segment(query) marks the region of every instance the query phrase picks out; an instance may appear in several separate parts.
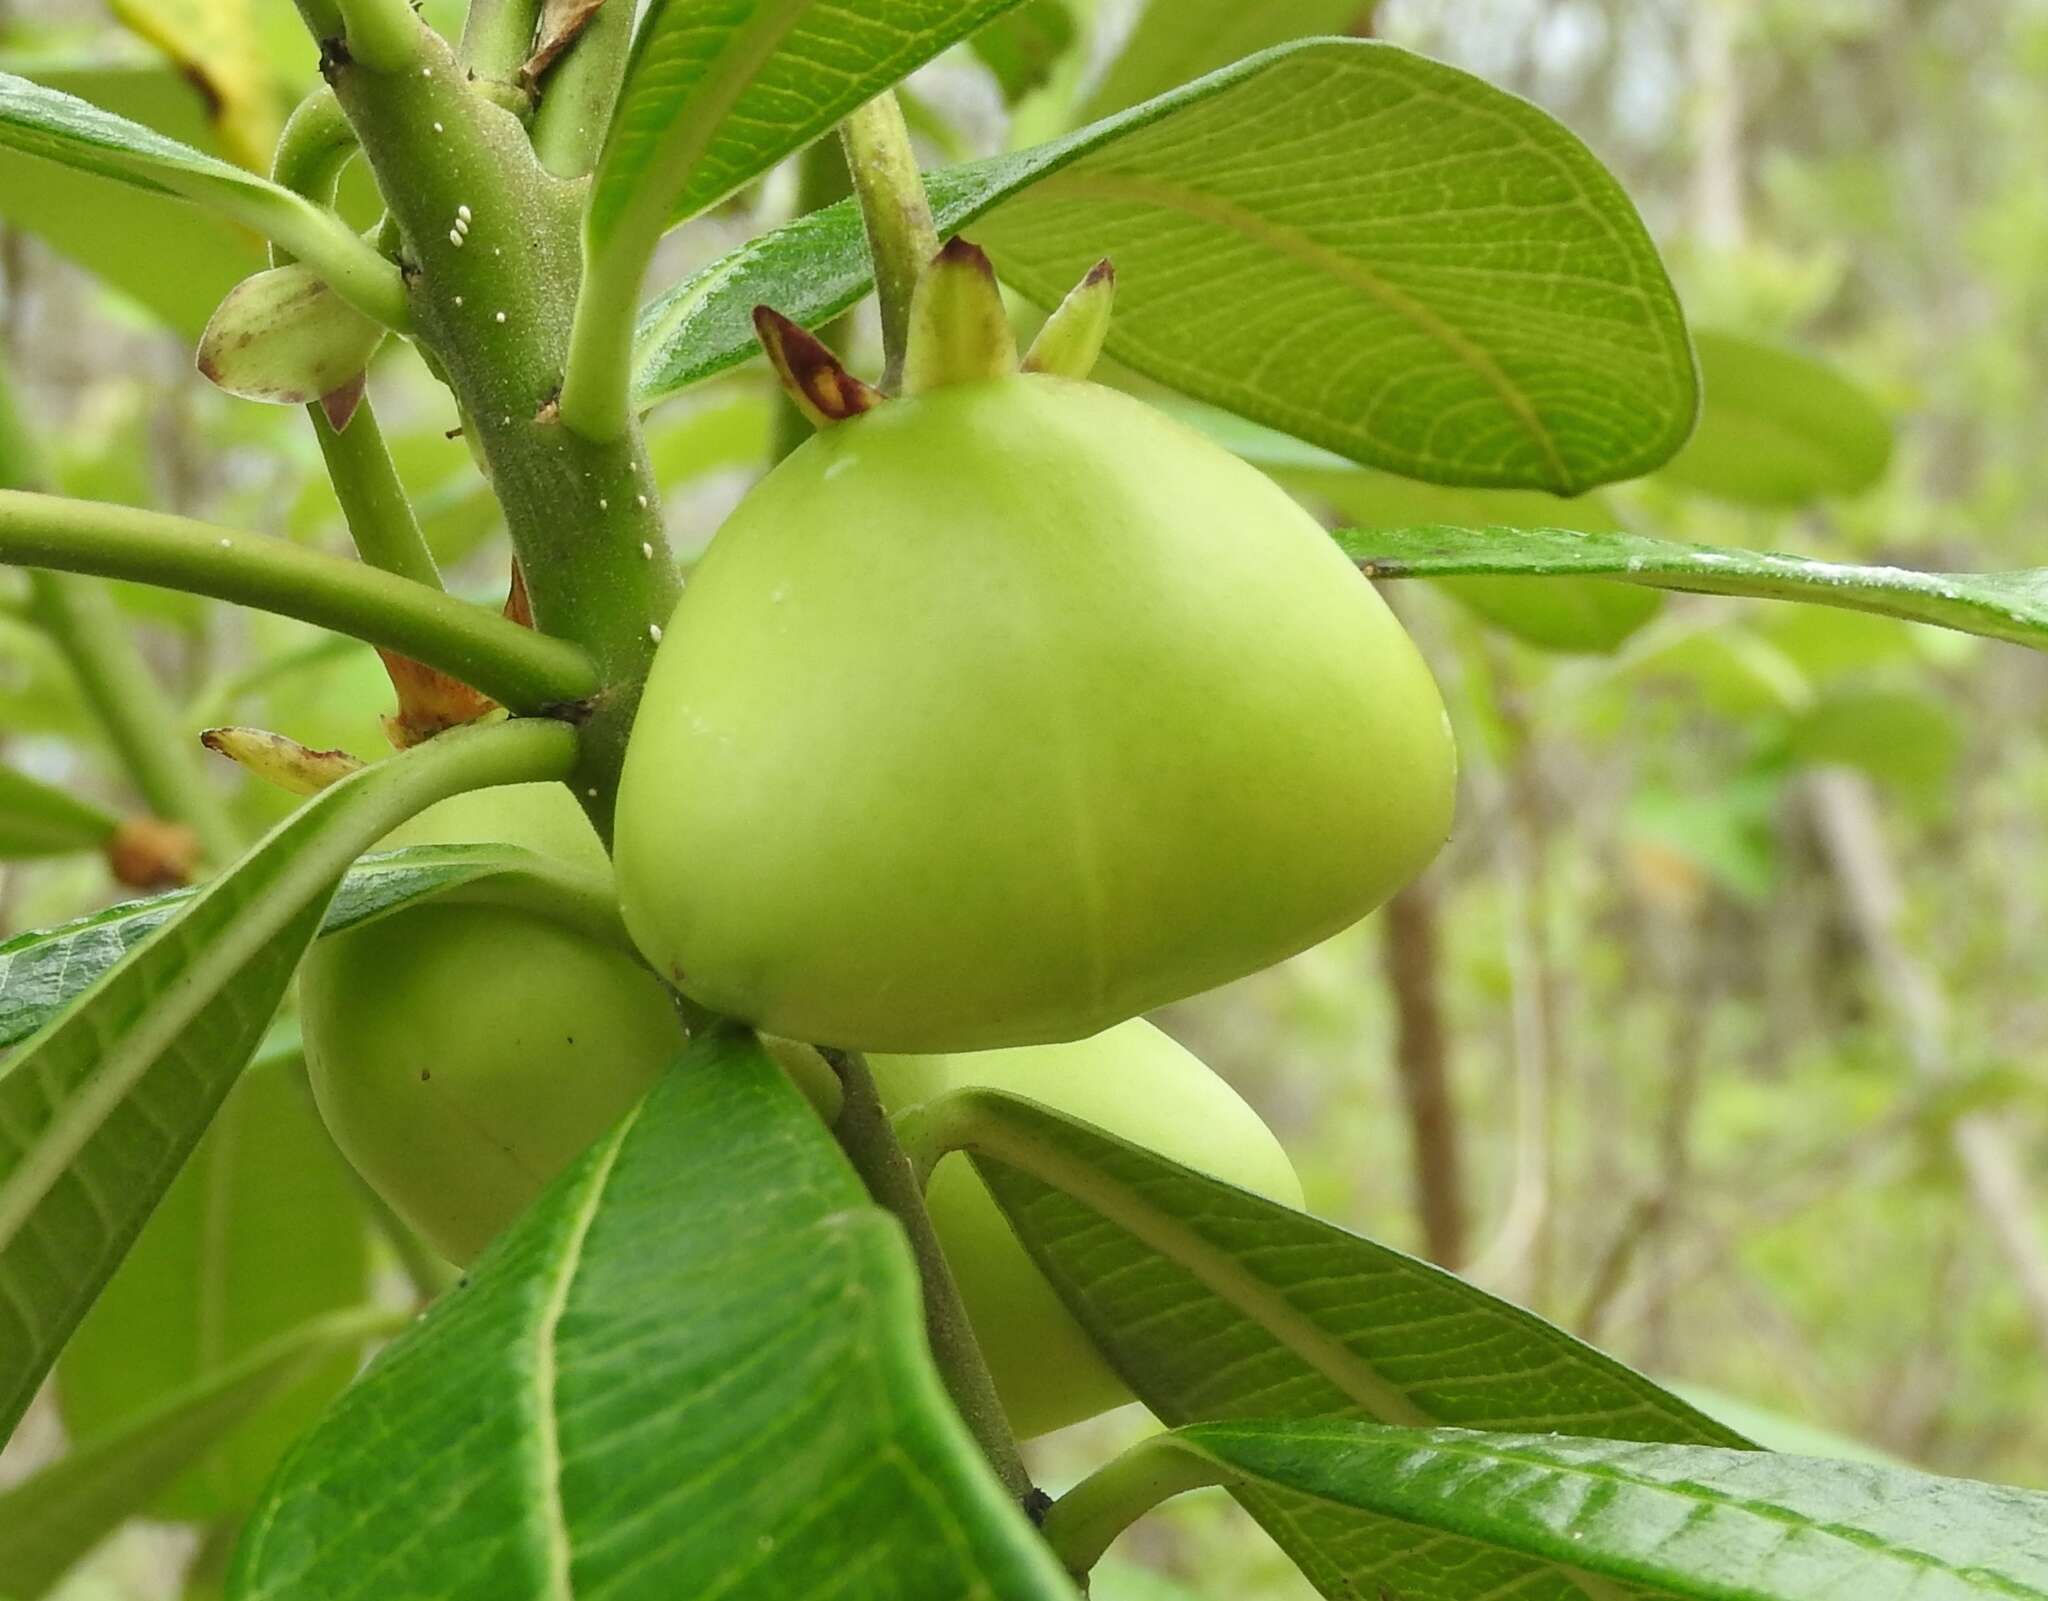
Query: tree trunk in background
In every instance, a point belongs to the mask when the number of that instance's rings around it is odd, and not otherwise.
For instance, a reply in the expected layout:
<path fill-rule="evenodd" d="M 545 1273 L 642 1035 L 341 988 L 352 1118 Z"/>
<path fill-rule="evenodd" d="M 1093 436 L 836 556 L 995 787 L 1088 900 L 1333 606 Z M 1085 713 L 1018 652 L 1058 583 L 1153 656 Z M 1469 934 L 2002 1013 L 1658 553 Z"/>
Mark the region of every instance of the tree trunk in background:
<path fill-rule="evenodd" d="M 1457 1114 L 1448 1079 L 1448 1043 L 1441 1001 L 1437 895 L 1433 875 L 1426 875 L 1397 893 L 1384 909 L 1384 961 L 1396 1011 L 1396 1064 L 1410 1129 L 1415 1204 L 1428 1259 L 1454 1270 L 1465 1256 L 1462 1162 Z"/>
<path fill-rule="evenodd" d="M 1904 945 L 1898 929 L 1904 897 L 1883 833 L 1877 801 L 1868 778 L 1839 769 L 1815 773 L 1808 785 L 1816 828 L 1871 974 L 1878 1004 L 1892 1016 L 1917 1075 L 1929 1085 L 1952 1076 L 1947 1001 L 1938 977 Z M 2048 1355 L 2048 1256 L 2023 1168 L 2009 1138 L 1988 1113 L 1975 1112 L 1956 1119 L 1949 1134 L 1972 1199 L 2008 1265 L 2032 1319 L 2042 1351 Z"/>

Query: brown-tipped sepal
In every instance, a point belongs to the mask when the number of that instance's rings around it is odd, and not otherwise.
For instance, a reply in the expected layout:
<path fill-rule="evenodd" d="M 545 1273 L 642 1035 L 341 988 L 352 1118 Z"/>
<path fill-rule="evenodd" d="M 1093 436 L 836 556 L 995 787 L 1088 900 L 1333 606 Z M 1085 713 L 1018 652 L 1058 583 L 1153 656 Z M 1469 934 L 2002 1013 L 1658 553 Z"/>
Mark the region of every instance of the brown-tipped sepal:
<path fill-rule="evenodd" d="M 199 371 L 218 387 L 243 398 L 275 404 L 323 403 L 338 429 L 353 414 L 364 369 L 386 335 L 384 327 L 347 304 L 305 266 L 294 264 L 257 273 L 236 285 L 220 303 L 201 338 L 196 358 Z"/>
<path fill-rule="evenodd" d="M 756 306 L 753 316 L 758 338 L 789 399 L 814 426 L 821 429 L 851 419 L 879 406 L 887 397 L 846 370 L 836 354 L 818 338 L 769 306 Z"/>
<path fill-rule="evenodd" d="M 500 710 L 497 703 L 483 693 L 441 671 L 397 653 L 378 648 L 398 698 L 397 712 L 382 719 L 384 731 L 394 750 L 407 750 L 452 728 L 468 725 Z"/>
<path fill-rule="evenodd" d="M 913 294 L 906 350 L 904 388 L 914 395 L 952 384 L 1005 376 L 1017 370 L 1015 339 L 992 265 L 982 249 L 957 236 L 942 247 L 920 277 Z"/>
<path fill-rule="evenodd" d="M 231 726 L 204 730 L 199 738 L 206 748 L 235 762 L 255 776 L 276 787 L 298 795 L 313 795 L 360 770 L 365 765 L 356 757 L 340 749 L 314 750 L 285 736 L 258 728 Z"/>
<path fill-rule="evenodd" d="M 1041 327 L 1022 363 L 1024 370 L 1081 380 L 1089 376 L 1098 360 L 1111 322 L 1116 282 L 1114 266 L 1107 258 L 1095 264 Z"/>

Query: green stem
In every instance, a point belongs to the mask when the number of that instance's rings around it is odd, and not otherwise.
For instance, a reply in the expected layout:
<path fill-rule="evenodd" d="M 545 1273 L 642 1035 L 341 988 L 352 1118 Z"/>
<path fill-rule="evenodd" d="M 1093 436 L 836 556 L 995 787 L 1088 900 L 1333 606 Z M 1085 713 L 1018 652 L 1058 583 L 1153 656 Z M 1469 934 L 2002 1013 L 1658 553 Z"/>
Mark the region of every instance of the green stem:
<path fill-rule="evenodd" d="M 962 1417 L 1007 1490 L 1025 1506 L 1037 1496 L 929 1216 L 919 1179 L 898 1143 L 866 1060 L 859 1053 L 823 1052 L 841 1080 L 845 1095 L 834 1133 L 876 1202 L 896 1216 L 907 1234 L 923 1280 L 927 1333 L 933 1359 Z"/>
<path fill-rule="evenodd" d="M 601 686 L 582 726 L 581 763 L 573 785 L 602 837 L 609 838 L 618 777 L 640 690 L 679 593 L 650 462 L 630 415 L 620 432 L 597 439 L 566 425 L 563 375 L 581 268 L 579 217 L 586 184 L 562 182 L 541 168 L 521 120 L 474 91 L 445 48 L 430 40 L 425 75 L 380 73 L 351 62 L 335 66 L 331 79 L 389 201 L 412 272 L 409 282 L 416 335 L 446 378 L 490 473 L 529 591 L 538 628 L 582 647 L 597 668 Z M 448 236 L 465 209 L 469 225 L 458 243 Z M 631 303 L 614 310 L 630 324 Z"/>
<path fill-rule="evenodd" d="M 546 74 L 533 127 L 533 142 L 543 168 L 559 178 L 576 179 L 591 172 L 606 135 L 621 86 L 632 39 L 634 12 L 633 0 L 605 0 L 557 64 Z"/>
<path fill-rule="evenodd" d="M 182 517 L 134 508 L 0 490 L 0 562 L 119 578 L 166 586 L 299 618 L 395 650 L 470 684 L 518 711 L 541 711 L 585 699 L 599 687 L 589 659 L 572 644 L 527 630 L 487 610 L 365 565 L 308 550 L 279 538 L 231 531 Z"/>
<path fill-rule="evenodd" d="M 369 398 L 363 397 L 346 431 L 336 431 L 318 402 L 306 408 L 330 478 L 359 556 L 371 565 L 434 588 L 442 587 L 440 573 L 420 530 L 411 502 L 396 472 Z M 324 205 L 332 201 L 341 171 L 359 147 L 356 136 L 331 88 L 323 87 L 305 98 L 286 124 L 273 162 L 273 181 Z M 289 253 L 273 247 L 273 265 L 286 265 Z"/>
<path fill-rule="evenodd" d="M 331 89 L 323 87 L 308 94 L 293 111 L 282 130 L 273 159 L 273 181 L 321 206 L 332 204 L 341 173 L 358 146 L 355 135 Z"/>
<path fill-rule="evenodd" d="M 348 50 L 354 61 L 375 72 L 395 73 L 421 65 L 425 58 L 424 45 L 428 29 L 413 10 L 410 0 L 335 0 L 343 22 Z"/>
<path fill-rule="evenodd" d="M 317 403 L 307 409 L 333 486 L 358 553 L 366 564 L 435 590 L 443 586 L 438 566 L 427 544 L 408 495 L 398 476 L 369 398 L 364 397 L 345 430 L 337 432 Z"/>
<path fill-rule="evenodd" d="M 206 858 L 217 864 L 231 860 L 241 847 L 239 834 L 220 792 L 212 785 L 197 741 L 179 735 L 181 725 L 155 671 L 145 661 L 106 587 L 51 571 L 30 572 L 29 615 L 57 645 L 131 781 L 155 815 L 193 827 Z M 21 417 L 7 375 L 0 370 L 0 486 L 44 483 L 45 473 L 37 443 Z"/>
<path fill-rule="evenodd" d="M 1136 1520 L 1166 1500 L 1186 1492 L 1223 1483 L 1227 1479 L 1222 1467 L 1167 1433 L 1140 1441 L 1078 1484 L 1049 1508 L 1041 1525 L 1044 1538 L 1072 1575 L 1083 1580 L 1118 1536 Z"/>
<path fill-rule="evenodd" d="M 339 38 L 343 31 L 343 22 L 337 0 L 294 0 L 308 30 L 316 41 L 322 43 Z"/>
<path fill-rule="evenodd" d="M 464 66 L 480 78 L 511 84 L 528 58 L 536 38 L 542 7 L 540 0 L 471 0 L 464 24 L 458 55 Z"/>
<path fill-rule="evenodd" d="M 222 795 L 211 782 L 195 735 L 185 730 L 163 690 L 157 671 L 144 660 L 107 587 L 57 572 L 37 571 L 30 574 L 32 601 L 37 621 L 64 654 L 81 691 L 133 783 L 154 815 L 191 826 L 208 861 L 219 866 L 235 858 L 243 844 Z"/>
<path fill-rule="evenodd" d="M 864 217 L 874 267 L 885 354 L 884 392 L 898 394 L 902 383 L 912 296 L 918 280 L 938 250 L 938 242 L 926 192 L 902 112 L 893 93 L 885 93 L 853 113 L 840 127 L 848 169 Z"/>

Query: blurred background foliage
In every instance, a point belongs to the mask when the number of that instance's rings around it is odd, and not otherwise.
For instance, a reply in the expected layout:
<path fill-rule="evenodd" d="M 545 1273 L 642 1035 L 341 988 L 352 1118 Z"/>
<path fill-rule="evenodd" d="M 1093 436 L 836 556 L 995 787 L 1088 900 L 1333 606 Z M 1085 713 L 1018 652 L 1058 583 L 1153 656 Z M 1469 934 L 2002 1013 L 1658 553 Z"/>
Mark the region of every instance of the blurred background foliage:
<path fill-rule="evenodd" d="M 1888 1453 L 1940 1471 L 2048 1486 L 2048 1250 L 2041 1216 L 2048 1001 L 2038 970 L 2048 886 L 2048 664 L 2033 653 L 1851 613 L 1655 594 L 1614 584 L 1489 579 L 1389 587 L 1447 689 L 1465 761 L 1458 833 L 1426 880 L 1368 923 L 1276 970 L 1175 1008 L 1161 1020 L 1257 1103 L 1297 1159 L 1313 1210 L 1469 1272 L 1787 1447 Z M 2027 0 L 1405 0 L 1273 0 L 1268 4 L 1038 0 L 913 81 L 907 109 L 934 163 L 1042 139 L 1286 36 L 1363 29 L 1469 68 L 1561 115 L 1625 180 L 1663 246 L 1696 329 L 1709 404 L 1695 443 L 1653 477 L 1578 500 L 1437 490 L 1373 474 L 1223 417 L 1196 418 L 1336 521 L 1385 526 L 1441 521 L 1635 529 L 1684 539 L 1946 570 L 2031 566 L 2048 513 L 2048 224 L 2038 154 L 2048 143 L 2048 4 Z M 0 155 L 0 336 L 65 491 L 180 510 L 344 550 L 346 537 L 302 416 L 226 399 L 193 373 L 190 342 L 224 289 L 262 263 L 255 241 L 194 212 Z M 312 1315 L 353 1304 L 401 1265 L 306 1113 L 288 1026 L 189 1171 L 0 1469 L 0 1483 Z M 285 0 L 12 0 L 0 12 L 0 62 L 253 165 L 314 75 L 313 51 Z M 191 727 L 250 722 L 375 759 L 390 694 L 372 652 L 289 622 L 123 587 L 117 598 Z M 171 1595 L 191 1554 L 194 1596 L 277 1444 L 346 1374 L 331 1360 L 158 1502 L 169 1524 L 131 1530 L 64 1587 L 72 1598 Z M 454 588 L 496 599 L 506 580 L 502 529 L 444 395 L 395 343 L 371 379 L 399 464 Z M 60 654 L 31 622 L 17 575 L 0 573 L 0 761 L 119 812 L 133 810 Z M 750 369 L 661 408 L 650 424 L 679 551 L 694 554 L 767 459 L 779 425 L 768 379 Z M 1309 1593 L 1227 1504 L 1195 1496 L 1135 1530 L 1096 1590 L 1110 1601 Z M 815 163 L 795 163 L 670 242 L 658 284 L 830 192 Z M 117 897 L 95 855 L 0 865 L 0 938 Z M 1145 1424 L 1124 1413 L 1034 1448 L 1054 1488 Z M 252 832 L 290 804 L 224 766 L 216 779 Z"/>

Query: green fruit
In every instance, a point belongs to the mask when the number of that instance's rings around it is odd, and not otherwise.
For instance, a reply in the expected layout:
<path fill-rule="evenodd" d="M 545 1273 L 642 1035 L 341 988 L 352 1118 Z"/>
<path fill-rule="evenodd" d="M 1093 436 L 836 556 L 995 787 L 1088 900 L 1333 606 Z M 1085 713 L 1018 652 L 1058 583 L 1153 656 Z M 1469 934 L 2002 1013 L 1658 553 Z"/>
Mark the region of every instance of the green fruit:
<path fill-rule="evenodd" d="M 319 942 L 300 977 L 303 1026 L 314 1093 L 334 1139 L 369 1184 L 440 1253 L 466 1265 L 575 1157 L 637 1102 L 683 1045 L 669 992 L 622 946 L 524 900 L 516 904 L 443 898 Z M 465 795 L 431 809 L 386 841 L 386 845 L 503 841 L 524 845 L 603 886 L 610 880 L 602 847 L 566 789 L 534 784 Z"/>
<path fill-rule="evenodd" d="M 616 836 L 624 918 L 649 962 L 709 1007 L 784 1036 L 866 1049 L 944 1052 L 1074 1039 L 1265 966 L 1347 927 L 1420 869 L 1441 845 L 1451 817 L 1455 757 L 1437 688 L 1399 623 L 1318 526 L 1265 477 L 1138 401 L 1087 383 L 1030 374 L 956 385 L 883 406 L 811 439 L 756 488 L 722 528 L 680 602 L 648 684 L 625 765 Z"/>
<path fill-rule="evenodd" d="M 1132 1020 L 1084 1042 L 935 1057 L 872 1057 L 884 1104 L 896 1112 L 949 1088 L 988 1087 L 1030 1099 L 1090 1123 L 1188 1166 L 1289 1206 L 1302 1205 L 1301 1185 L 1282 1147 L 1250 1107 L 1201 1061 L 1144 1020 Z M 1132 1398 L 1036 1267 L 966 1157 L 955 1153 L 940 1161 L 927 1196 L 932 1218 L 1007 1414 L 1020 1437 L 1030 1438 L 1123 1404 Z"/>

